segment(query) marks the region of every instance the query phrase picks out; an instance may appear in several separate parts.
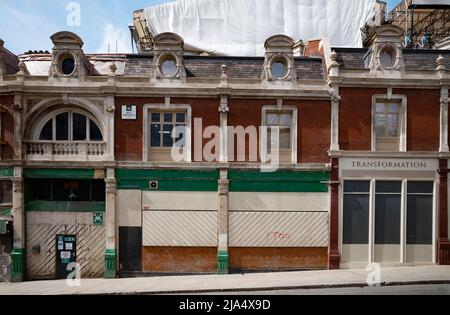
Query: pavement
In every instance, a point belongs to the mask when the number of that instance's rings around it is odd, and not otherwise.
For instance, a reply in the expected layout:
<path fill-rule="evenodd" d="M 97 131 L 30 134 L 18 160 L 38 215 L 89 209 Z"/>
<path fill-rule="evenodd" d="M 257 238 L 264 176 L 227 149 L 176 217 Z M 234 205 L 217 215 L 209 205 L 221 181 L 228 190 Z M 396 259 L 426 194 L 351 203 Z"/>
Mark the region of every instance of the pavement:
<path fill-rule="evenodd" d="M 431 284 L 450 284 L 450 266 L 408 266 L 384 268 L 379 269 L 369 268 L 371 270 L 361 269 L 284 272 L 262 273 L 253 273 L 222 275 L 210 275 L 176 276 L 113 279 L 81 279 L 78 287 L 64 280 L 23 282 L 19 283 L 0 283 L 0 295 L 73 295 L 146 294 L 186 294 L 220 292 L 225 294 L 229 292 L 240 292 L 265 291 L 303 289 L 316 289 L 362 287 L 377 283 L 383 286 L 416 285 Z"/>

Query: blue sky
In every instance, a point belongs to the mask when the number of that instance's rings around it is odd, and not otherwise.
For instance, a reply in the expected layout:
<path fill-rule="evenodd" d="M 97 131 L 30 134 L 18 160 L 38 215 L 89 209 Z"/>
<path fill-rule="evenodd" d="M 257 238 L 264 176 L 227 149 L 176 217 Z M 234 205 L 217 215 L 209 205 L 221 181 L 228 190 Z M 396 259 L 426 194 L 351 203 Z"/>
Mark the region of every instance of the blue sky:
<path fill-rule="evenodd" d="M 0 0 L 0 11 L 2 12 L 0 22 L 0 36 L 5 42 L 5 47 L 17 54 L 30 50 L 50 50 L 52 46 L 49 37 L 58 31 L 67 30 L 77 33 L 83 40 L 85 44 L 84 50 L 88 53 L 107 52 L 109 42 L 111 51 L 115 53 L 115 43 L 118 42 L 118 52 L 127 52 L 131 51 L 131 41 L 127 25 L 132 21 L 132 12 L 138 9 L 162 3 L 170 2 L 170 0 L 50 0 Z M 69 5 L 74 2 L 79 4 L 80 12 L 80 25 L 77 25 L 77 16 L 73 19 L 76 7 Z M 401 0 L 388 0 L 389 8 L 391 9 Z"/>

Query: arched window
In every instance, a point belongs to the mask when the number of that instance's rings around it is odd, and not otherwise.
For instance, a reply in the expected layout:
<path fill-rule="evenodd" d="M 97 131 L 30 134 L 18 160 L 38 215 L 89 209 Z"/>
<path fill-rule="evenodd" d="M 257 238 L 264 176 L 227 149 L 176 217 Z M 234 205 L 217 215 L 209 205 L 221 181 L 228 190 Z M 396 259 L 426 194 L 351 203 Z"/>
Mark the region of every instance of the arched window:
<path fill-rule="evenodd" d="M 100 129 L 94 120 L 88 115 L 79 112 L 71 111 L 65 111 L 63 112 L 55 113 L 43 126 L 39 133 L 39 140 L 44 141 L 103 141 L 103 137 Z"/>

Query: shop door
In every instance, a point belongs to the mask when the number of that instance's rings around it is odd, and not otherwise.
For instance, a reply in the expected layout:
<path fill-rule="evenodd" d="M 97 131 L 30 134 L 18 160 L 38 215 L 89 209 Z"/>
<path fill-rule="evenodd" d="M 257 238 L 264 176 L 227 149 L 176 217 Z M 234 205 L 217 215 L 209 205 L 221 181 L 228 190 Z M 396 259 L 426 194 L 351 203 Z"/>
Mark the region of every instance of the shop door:
<path fill-rule="evenodd" d="M 71 272 L 75 269 L 68 264 L 76 262 L 76 236 L 72 235 L 56 235 L 56 275 L 57 279 L 66 279 Z"/>

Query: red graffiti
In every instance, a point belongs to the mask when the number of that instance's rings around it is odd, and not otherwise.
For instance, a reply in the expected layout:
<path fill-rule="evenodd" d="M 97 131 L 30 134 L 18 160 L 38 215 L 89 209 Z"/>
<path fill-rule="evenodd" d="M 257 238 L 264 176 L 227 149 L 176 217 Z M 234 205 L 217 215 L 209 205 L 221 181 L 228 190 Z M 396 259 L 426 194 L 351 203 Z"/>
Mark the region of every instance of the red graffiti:
<path fill-rule="evenodd" d="M 285 240 L 290 238 L 291 237 L 288 233 L 274 232 L 269 232 L 267 235 L 268 238 L 275 239 Z"/>

